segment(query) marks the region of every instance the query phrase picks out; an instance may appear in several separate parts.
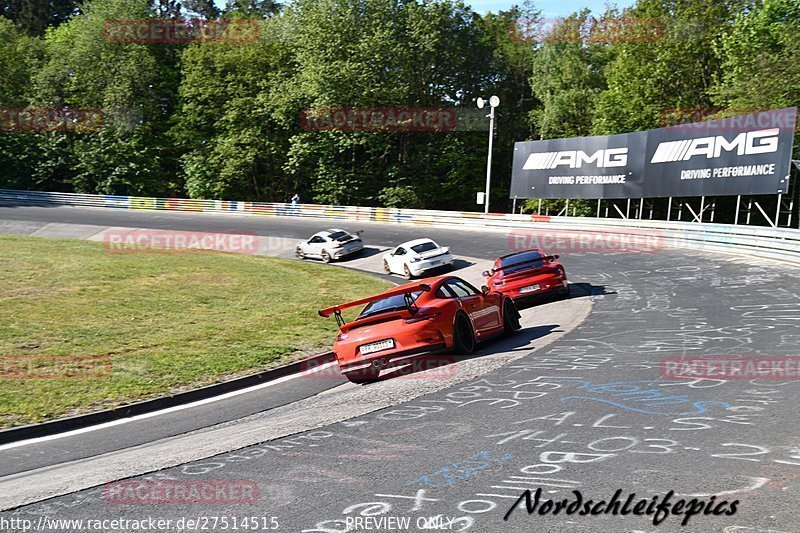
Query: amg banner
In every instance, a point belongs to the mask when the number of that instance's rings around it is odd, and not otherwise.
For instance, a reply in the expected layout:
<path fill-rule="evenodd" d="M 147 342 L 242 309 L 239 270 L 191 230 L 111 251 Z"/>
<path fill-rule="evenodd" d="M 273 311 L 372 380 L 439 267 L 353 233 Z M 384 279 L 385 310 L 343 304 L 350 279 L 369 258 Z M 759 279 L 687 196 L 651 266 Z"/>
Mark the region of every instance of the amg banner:
<path fill-rule="evenodd" d="M 709 196 L 775 194 L 786 192 L 798 108 L 787 108 L 618 135 L 521 142 L 515 143 L 510 198 L 620 198 Z"/>

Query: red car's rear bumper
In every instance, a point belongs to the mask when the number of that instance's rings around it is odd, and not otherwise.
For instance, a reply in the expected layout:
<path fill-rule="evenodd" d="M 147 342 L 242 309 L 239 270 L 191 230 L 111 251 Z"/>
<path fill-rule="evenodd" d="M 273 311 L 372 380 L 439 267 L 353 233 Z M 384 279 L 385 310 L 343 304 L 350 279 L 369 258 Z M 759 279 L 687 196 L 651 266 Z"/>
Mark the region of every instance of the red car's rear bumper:
<path fill-rule="evenodd" d="M 501 292 L 515 300 L 517 299 L 530 298 L 543 295 L 555 291 L 564 291 L 567 285 L 567 281 L 566 277 L 561 277 L 549 276 L 545 278 L 540 277 L 525 279 L 517 281 L 500 286 L 494 287 L 495 291 Z M 531 287 L 536 285 L 540 286 L 537 289 L 524 292 L 521 290 L 527 287 Z"/>
<path fill-rule="evenodd" d="M 426 344 L 407 349 L 399 350 L 388 350 L 353 359 L 351 358 L 345 362 L 336 354 L 338 363 L 342 372 L 349 372 L 361 370 L 373 366 L 380 366 L 381 369 L 406 363 L 410 360 L 422 355 L 438 353 L 446 350 L 448 346 L 443 342 Z"/>

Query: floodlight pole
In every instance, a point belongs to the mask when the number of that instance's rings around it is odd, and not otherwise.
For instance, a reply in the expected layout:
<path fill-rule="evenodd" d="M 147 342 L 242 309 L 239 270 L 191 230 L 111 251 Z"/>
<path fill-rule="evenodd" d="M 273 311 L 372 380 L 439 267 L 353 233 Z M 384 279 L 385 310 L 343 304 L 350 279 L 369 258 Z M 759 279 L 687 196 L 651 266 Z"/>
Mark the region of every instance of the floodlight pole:
<path fill-rule="evenodd" d="M 484 213 L 488 215 L 489 209 L 489 198 L 491 178 L 491 166 L 493 142 L 494 118 L 494 106 L 490 106 L 490 113 L 488 116 L 490 120 L 487 163 L 486 182 L 486 188 L 484 202 Z"/>

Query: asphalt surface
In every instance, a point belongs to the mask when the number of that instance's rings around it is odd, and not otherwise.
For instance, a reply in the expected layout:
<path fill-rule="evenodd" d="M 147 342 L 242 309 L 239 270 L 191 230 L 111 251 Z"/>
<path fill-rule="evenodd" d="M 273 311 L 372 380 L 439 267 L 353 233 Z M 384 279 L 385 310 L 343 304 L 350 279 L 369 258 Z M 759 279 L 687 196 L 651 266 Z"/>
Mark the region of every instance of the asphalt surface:
<path fill-rule="evenodd" d="M 593 250 L 558 250 L 572 281 L 592 295 L 593 309 L 587 321 L 544 349 L 527 356 L 524 345 L 512 348 L 521 357 L 458 383 L 382 409 L 232 452 L 166 469 L 147 477 L 177 486 L 224 481 L 258 487 L 258 496 L 227 493 L 216 503 L 147 503 L 141 499 L 121 501 L 99 487 L 29 505 L 0 515 L 0 519 L 25 518 L 55 528 L 52 519 L 171 519 L 168 529 L 223 530 L 222 517 L 231 531 L 234 517 L 262 530 L 301 532 L 390 531 L 659 531 L 790 532 L 800 530 L 796 509 L 800 494 L 800 430 L 796 406 L 799 390 L 798 380 L 670 380 L 659 374 L 662 358 L 700 356 L 797 357 L 800 338 L 800 270 L 756 258 L 667 250 L 650 253 L 622 253 L 597 248 Z M 55 222 L 176 229 L 253 231 L 261 235 L 301 238 L 324 226 L 337 225 L 353 230 L 364 228 L 367 242 L 386 247 L 415 236 L 427 235 L 451 247 L 456 255 L 490 258 L 510 252 L 519 234 L 316 221 L 78 209 L 0 208 L 0 220 Z M 683 516 L 671 515 L 655 526 L 653 515 L 576 514 L 540 515 L 546 500 L 578 499 L 609 500 L 619 488 L 621 501 L 660 498 L 673 491 L 670 502 L 693 499 L 695 504 L 712 502 L 682 527 Z M 310 413 L 318 403 L 336 421 L 336 411 L 391 395 L 405 380 L 391 380 L 340 392 L 335 389 L 296 403 Z M 530 516 L 522 507 L 503 520 L 524 490 L 542 490 L 537 508 Z M 228 430 L 265 423 L 291 405 L 228 422 Z M 89 523 L 65 525 L 60 530 L 89 530 Z M 109 524 L 102 530 L 133 530 L 130 524 Z"/>

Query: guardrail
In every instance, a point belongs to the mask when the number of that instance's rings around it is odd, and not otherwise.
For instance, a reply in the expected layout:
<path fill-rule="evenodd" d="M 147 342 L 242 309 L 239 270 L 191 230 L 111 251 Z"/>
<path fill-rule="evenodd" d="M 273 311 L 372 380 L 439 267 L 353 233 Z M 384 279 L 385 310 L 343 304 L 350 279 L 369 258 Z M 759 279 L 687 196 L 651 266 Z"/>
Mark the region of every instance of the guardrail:
<path fill-rule="evenodd" d="M 440 211 L 374 207 L 250 202 L 218 200 L 171 199 L 164 198 L 23 191 L 0 189 L 0 205 L 54 205 L 86 207 L 244 215 L 319 218 L 333 220 L 375 222 L 469 228 L 523 229 L 544 235 L 561 232 L 624 235 L 640 238 L 648 235 L 651 239 L 651 246 L 747 253 L 762 257 L 800 264 L 800 230 L 718 224 L 630 219 L 611 219 L 587 217 L 563 217 L 510 214 L 487 214 L 471 212 Z"/>

